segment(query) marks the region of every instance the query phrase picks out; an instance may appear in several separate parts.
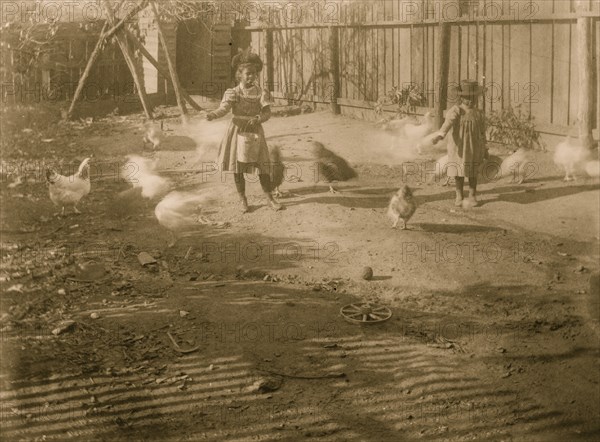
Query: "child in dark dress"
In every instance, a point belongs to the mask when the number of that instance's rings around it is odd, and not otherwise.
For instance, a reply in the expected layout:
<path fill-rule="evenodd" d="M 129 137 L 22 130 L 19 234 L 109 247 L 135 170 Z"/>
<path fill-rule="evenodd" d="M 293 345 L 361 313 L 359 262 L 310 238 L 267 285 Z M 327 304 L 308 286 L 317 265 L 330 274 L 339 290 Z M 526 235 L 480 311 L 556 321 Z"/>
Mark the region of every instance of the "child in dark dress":
<path fill-rule="evenodd" d="M 484 115 L 477 108 L 478 98 L 482 91 L 478 83 L 473 80 L 463 80 L 459 89 L 460 103 L 447 110 L 445 121 L 433 141 L 435 143 L 446 137 L 451 130 L 451 135 L 448 140 L 448 163 L 454 167 L 448 167 L 448 176 L 455 176 L 456 195 L 455 205 L 467 208 L 478 206 L 476 192 L 478 171 L 488 155 L 486 146 L 485 125 Z M 469 189 L 469 198 L 464 202 L 463 189 L 465 177 L 468 177 Z"/>

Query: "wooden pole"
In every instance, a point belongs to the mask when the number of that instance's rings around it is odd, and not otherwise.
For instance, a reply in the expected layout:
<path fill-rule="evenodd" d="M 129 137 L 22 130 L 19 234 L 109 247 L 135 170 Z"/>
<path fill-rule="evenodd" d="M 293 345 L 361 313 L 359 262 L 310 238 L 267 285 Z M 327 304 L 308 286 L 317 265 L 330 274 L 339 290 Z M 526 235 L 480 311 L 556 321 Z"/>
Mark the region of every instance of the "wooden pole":
<path fill-rule="evenodd" d="M 166 57 L 167 63 L 175 94 L 178 106 L 182 114 L 184 124 L 188 113 L 180 90 L 181 88 L 178 75 L 171 59 L 166 39 L 165 39 L 155 1 L 150 2 L 156 21 L 158 35 Z M 165 89 L 165 95 L 167 92 Z"/>
<path fill-rule="evenodd" d="M 591 149 L 593 145 L 592 128 L 592 103 L 590 99 L 592 95 L 592 71 L 591 38 L 591 18 L 584 16 L 578 16 L 577 21 L 577 45 L 579 69 L 579 106 L 578 113 L 579 135 L 580 142 L 586 147 Z M 578 0 L 577 7 L 578 13 L 585 13 L 589 4 L 586 0 Z"/>
<path fill-rule="evenodd" d="M 166 79 L 170 77 L 169 73 L 160 66 L 156 60 L 140 42 L 133 36 L 129 30 L 125 29 L 124 30 L 133 46 L 141 52 L 146 58 L 157 70 L 162 76 Z M 183 98 L 195 109 L 199 111 L 203 110 L 191 97 L 185 89 L 181 88 L 181 93 Z"/>
<path fill-rule="evenodd" d="M 450 48 L 451 32 L 450 23 L 444 22 L 440 22 L 439 27 L 439 32 L 437 46 L 439 63 L 438 64 L 438 78 L 439 82 L 438 89 L 438 99 L 435 105 L 435 123 L 437 128 L 441 127 L 444 121 L 444 112 L 447 106 L 448 79 L 449 73 Z"/>
<path fill-rule="evenodd" d="M 600 20 L 597 20 L 596 23 L 596 121 L 596 128 L 598 136 L 598 145 L 600 148 Z"/>
<path fill-rule="evenodd" d="M 142 2 L 134 8 L 129 11 L 126 16 L 121 19 L 117 24 L 106 33 L 105 40 L 110 38 L 123 27 L 124 24 L 135 15 L 137 14 L 147 6 L 147 0 L 142 0 Z M 121 4 L 124 2 L 121 0 Z"/>
<path fill-rule="evenodd" d="M 92 68 L 102 49 L 103 43 L 123 27 L 126 22 L 144 8 L 147 3 L 147 0 L 143 0 L 139 5 L 134 8 L 122 19 L 114 26 L 110 30 L 106 31 L 110 22 L 106 21 L 101 31 L 100 36 L 83 72 L 78 80 L 78 84 L 71 103 L 67 113 L 67 119 L 72 119 L 76 104 L 79 99 Z M 121 0 L 120 6 L 125 0 Z"/>
<path fill-rule="evenodd" d="M 88 77 L 94 64 L 100 53 L 105 39 L 104 35 L 105 31 L 108 27 L 108 21 L 105 21 L 104 25 L 102 29 L 101 34 L 96 45 L 91 54 L 90 58 L 89 58 L 83 73 L 79 79 L 78 84 L 66 116 L 67 120 L 72 120 L 76 104 L 82 92 Z"/>
<path fill-rule="evenodd" d="M 142 78 L 138 71 L 136 62 L 133 53 L 129 47 L 127 39 L 123 33 L 117 32 L 115 36 L 131 73 L 143 108 L 147 118 L 149 119 L 153 119 L 152 109 L 148 101 L 148 100 Z M 108 15 L 109 21 L 114 22 L 115 18 L 109 2 L 109 0 L 104 0 L 104 6 Z"/>
<path fill-rule="evenodd" d="M 340 80 L 339 57 L 339 29 L 336 27 L 329 27 L 329 45 L 330 67 L 331 91 L 331 110 L 333 114 L 340 114 L 341 110 L 337 100 L 340 96 Z"/>
<path fill-rule="evenodd" d="M 265 29 L 266 37 L 266 59 L 267 81 L 267 87 L 270 93 L 275 90 L 274 79 L 274 59 L 273 36 L 273 29 Z"/>

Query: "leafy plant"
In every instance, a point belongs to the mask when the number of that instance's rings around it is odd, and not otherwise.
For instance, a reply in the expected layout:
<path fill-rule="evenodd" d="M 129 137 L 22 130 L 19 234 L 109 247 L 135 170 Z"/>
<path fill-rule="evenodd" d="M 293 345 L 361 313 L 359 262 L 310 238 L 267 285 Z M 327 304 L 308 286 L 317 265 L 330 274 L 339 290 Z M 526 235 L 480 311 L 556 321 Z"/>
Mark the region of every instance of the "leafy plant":
<path fill-rule="evenodd" d="M 403 115 L 416 112 L 416 106 L 422 106 L 426 104 L 426 99 L 417 84 L 410 84 L 402 88 L 395 86 L 383 97 L 378 99 L 374 109 L 377 115 L 381 115 L 383 112 L 383 106 L 388 105 L 397 105 L 397 109 L 398 115 Z"/>
<path fill-rule="evenodd" d="M 511 107 L 505 108 L 498 111 L 494 111 L 491 115 L 486 117 L 486 124 L 489 129 L 488 136 L 490 141 L 496 142 L 521 148 L 531 149 L 537 146 L 540 150 L 544 150 L 545 146 L 540 136 L 540 133 L 535 129 L 534 118 L 528 113 L 523 112 L 519 104 L 515 108 Z"/>

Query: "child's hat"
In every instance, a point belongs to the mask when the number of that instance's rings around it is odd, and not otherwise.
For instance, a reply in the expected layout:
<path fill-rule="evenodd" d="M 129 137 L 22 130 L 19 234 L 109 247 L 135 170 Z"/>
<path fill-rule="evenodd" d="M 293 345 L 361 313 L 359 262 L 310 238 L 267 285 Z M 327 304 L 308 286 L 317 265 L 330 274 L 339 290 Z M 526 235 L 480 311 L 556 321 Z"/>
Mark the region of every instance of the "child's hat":
<path fill-rule="evenodd" d="M 474 96 L 478 95 L 482 93 L 482 89 L 476 80 L 462 80 L 458 88 L 459 96 Z"/>
<path fill-rule="evenodd" d="M 256 68 L 257 72 L 261 71 L 263 67 L 263 62 L 259 56 L 259 55 L 251 52 L 251 47 L 244 50 L 240 50 L 239 53 L 232 58 L 232 67 L 235 71 L 242 67 L 252 66 Z"/>

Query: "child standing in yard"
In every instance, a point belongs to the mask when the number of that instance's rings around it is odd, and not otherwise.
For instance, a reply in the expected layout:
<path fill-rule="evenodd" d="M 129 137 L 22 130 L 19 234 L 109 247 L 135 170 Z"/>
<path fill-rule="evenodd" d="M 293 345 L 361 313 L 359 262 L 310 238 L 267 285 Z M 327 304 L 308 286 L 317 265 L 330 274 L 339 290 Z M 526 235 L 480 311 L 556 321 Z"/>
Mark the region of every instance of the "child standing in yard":
<path fill-rule="evenodd" d="M 219 149 L 218 159 L 221 170 L 233 172 L 236 188 L 241 200 L 243 213 L 249 212 L 249 208 L 245 192 L 245 182 L 244 173 L 258 173 L 262 189 L 271 207 L 275 210 L 280 210 L 283 206 L 275 201 L 272 195 L 271 175 L 272 169 L 262 124 L 270 118 L 270 107 L 268 99 L 268 92 L 264 90 L 256 83 L 258 74 L 262 69 L 263 63 L 259 56 L 248 51 L 234 57 L 232 64 L 236 74 L 237 86 L 226 91 L 218 109 L 208 113 L 206 117 L 209 121 L 225 116 L 231 109 L 233 116 Z"/>
<path fill-rule="evenodd" d="M 477 178 L 479 169 L 488 155 L 486 145 L 484 114 L 477 109 L 478 98 L 482 91 L 480 86 L 475 80 L 463 80 L 460 85 L 458 90 L 460 101 L 447 111 L 445 121 L 433 141 L 436 143 L 445 137 L 451 131 L 451 136 L 448 141 L 448 163 L 451 167 L 447 169 L 448 176 L 455 177 L 456 195 L 455 206 L 474 207 L 478 205 L 476 194 Z M 465 177 L 468 177 L 469 189 L 469 198 L 463 202 L 463 189 Z"/>

